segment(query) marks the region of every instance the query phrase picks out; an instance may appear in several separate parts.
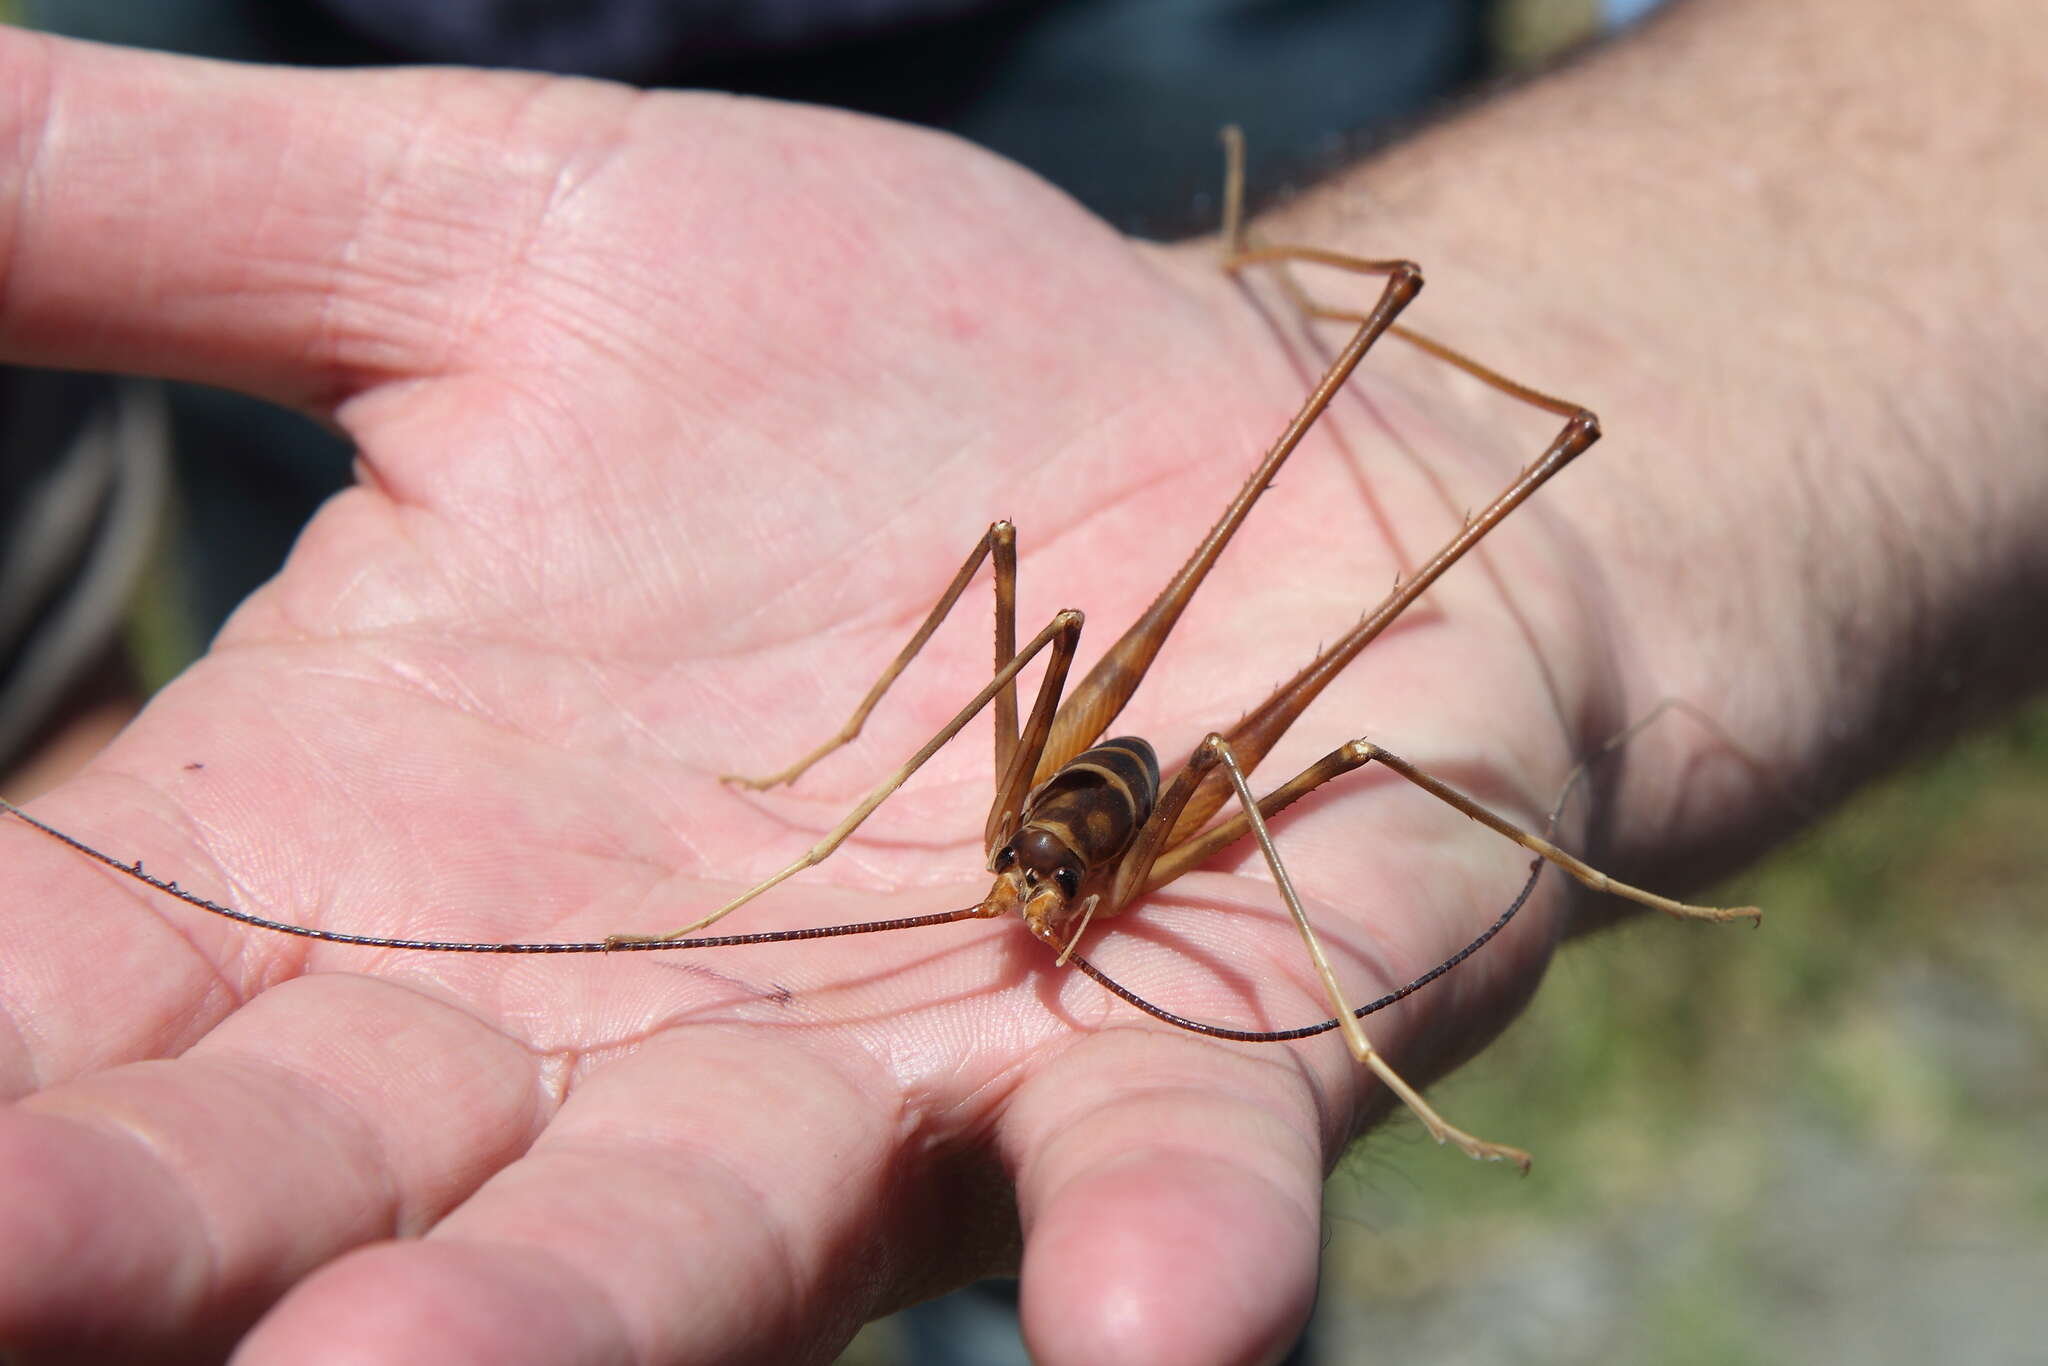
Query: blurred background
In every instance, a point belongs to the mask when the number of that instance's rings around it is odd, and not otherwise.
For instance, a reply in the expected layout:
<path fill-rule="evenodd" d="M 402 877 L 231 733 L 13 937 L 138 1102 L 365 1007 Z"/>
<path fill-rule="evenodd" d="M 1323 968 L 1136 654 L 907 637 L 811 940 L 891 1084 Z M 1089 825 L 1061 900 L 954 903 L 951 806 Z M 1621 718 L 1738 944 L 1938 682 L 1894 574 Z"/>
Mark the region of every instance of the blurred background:
<path fill-rule="evenodd" d="M 1650 916 L 1562 951 L 1534 1005 L 1499 1044 L 1431 1092 L 1477 1132 L 1501 1136 L 1538 1154 L 1526 1182 L 1449 1159 L 1411 1122 L 1367 1138 L 1327 1188 L 1330 1233 L 1317 1339 L 1321 1362 L 1540 1363 L 2037 1363 L 2048 1359 L 2048 1173 L 2038 1158 L 2048 1105 L 2048 706 L 2038 705 L 1866 791 L 1824 824 L 1705 901 L 1767 907 L 1763 929 L 1703 935 Z"/>
<path fill-rule="evenodd" d="M 2048 1116 L 2048 705 L 2037 705 L 1878 785 L 1709 902 L 1767 906 L 1763 931 L 1702 931 L 1646 917 L 1565 950 L 1535 1004 L 1502 1042 L 1432 1092 L 1467 1127 L 1537 1153 L 1530 1178 L 1457 1160 L 1401 1117 L 1359 1145 L 1328 1187 L 1328 1248 L 1315 1332 L 1295 1362 L 1525 1363 L 2036 1362 L 2048 1359 L 2048 1177 L 2032 1150 Z M 1259 198 L 1287 193 L 1484 82 L 1547 62 L 1651 6 L 1575 0 L 1289 0 L 1126 0 L 973 6 L 962 0 L 904 0 L 896 23 L 858 30 L 843 15 L 889 7 L 816 5 L 843 18 L 812 30 L 730 17 L 799 11 L 801 5 L 714 6 L 729 22 L 692 38 L 667 0 L 585 5 L 473 0 L 0 0 L 0 18 L 86 37 L 229 57 L 328 64 L 434 59 L 561 69 L 834 103 L 950 128 L 1036 168 L 1127 231 L 1167 238 L 1214 225 L 1217 126 L 1247 125 Z M 13 371 L 0 376 L 0 794 L 18 801 L 62 779 L 201 649 L 234 603 L 276 568 L 311 509 L 348 478 L 348 447 L 299 417 L 212 392 Z M 865 1331 L 847 1363 L 1021 1362 L 998 1286 Z"/>

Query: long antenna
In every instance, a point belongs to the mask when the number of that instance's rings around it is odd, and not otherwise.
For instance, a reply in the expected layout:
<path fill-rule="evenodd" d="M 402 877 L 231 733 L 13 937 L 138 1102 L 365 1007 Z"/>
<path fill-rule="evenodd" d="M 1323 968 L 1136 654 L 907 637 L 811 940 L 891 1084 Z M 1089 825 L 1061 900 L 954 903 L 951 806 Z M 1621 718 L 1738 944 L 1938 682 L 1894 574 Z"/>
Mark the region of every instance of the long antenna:
<path fill-rule="evenodd" d="M 916 916 L 807 928 L 678 939 L 571 942 L 484 942 L 394 938 L 320 929 L 269 919 L 209 900 L 145 871 L 142 862 L 126 863 L 33 816 L 0 797 L 0 812 L 12 815 L 52 839 L 122 875 L 203 911 L 260 929 L 306 939 L 364 947 L 451 953 L 490 954 L 594 954 L 730 947 L 820 939 L 940 925 L 977 917 L 980 905 Z M 1188 1032 L 1238 1042 L 1285 1042 L 1308 1038 L 1339 1028 L 1338 1019 L 1281 1031 L 1242 1030 L 1193 1020 L 1151 1003 L 1077 953 L 1070 961 L 1097 984 L 1144 1013 Z M 1521 892 L 1489 927 L 1451 956 L 1404 986 L 1354 1010 L 1360 1019 L 1394 1004 L 1448 973 L 1505 929 L 1531 897 L 1541 877 L 1546 860 L 1536 858 Z"/>
<path fill-rule="evenodd" d="M 979 906 L 909 917 L 830 926 L 680 939 L 573 942 L 476 942 L 411 939 L 357 934 L 313 928 L 269 919 L 206 899 L 145 871 L 140 860 L 128 865 L 0 799 L 0 812 L 9 813 L 48 836 L 123 875 L 199 909 L 253 927 L 302 938 L 357 946 L 451 953 L 494 954 L 587 954 L 713 948 L 810 940 L 937 925 L 973 918 Z"/>
<path fill-rule="evenodd" d="M 1184 1017 L 1152 1003 L 1107 975 L 1078 953 L 1069 960 L 1087 976 L 1130 1005 L 1159 1020 L 1192 1033 L 1239 1042 L 1285 1042 L 1308 1038 L 1340 1028 L 1340 1020 L 1332 1018 L 1317 1024 L 1279 1031 L 1251 1031 L 1209 1024 Z M 1353 1010 L 1352 1015 L 1360 1020 L 1407 997 L 1452 970 L 1502 931 L 1531 897 L 1540 879 L 1546 860 L 1534 859 L 1525 885 L 1496 921 L 1463 948 L 1406 985 Z"/>

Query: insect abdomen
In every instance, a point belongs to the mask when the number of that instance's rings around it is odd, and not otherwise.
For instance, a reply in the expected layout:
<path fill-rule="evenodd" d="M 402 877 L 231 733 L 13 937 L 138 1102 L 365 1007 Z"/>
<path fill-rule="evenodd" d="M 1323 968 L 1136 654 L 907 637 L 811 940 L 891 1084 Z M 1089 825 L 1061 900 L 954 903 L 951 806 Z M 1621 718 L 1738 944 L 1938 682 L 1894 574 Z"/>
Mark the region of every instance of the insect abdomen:
<path fill-rule="evenodd" d="M 1127 849 L 1153 808 L 1159 787 L 1158 763 L 1152 747 L 1142 738 L 1129 736 L 1113 738 L 1076 756 L 1034 793 L 1025 812 L 1022 827 L 1050 833 L 1082 860 L 1090 872 L 1108 866 Z"/>

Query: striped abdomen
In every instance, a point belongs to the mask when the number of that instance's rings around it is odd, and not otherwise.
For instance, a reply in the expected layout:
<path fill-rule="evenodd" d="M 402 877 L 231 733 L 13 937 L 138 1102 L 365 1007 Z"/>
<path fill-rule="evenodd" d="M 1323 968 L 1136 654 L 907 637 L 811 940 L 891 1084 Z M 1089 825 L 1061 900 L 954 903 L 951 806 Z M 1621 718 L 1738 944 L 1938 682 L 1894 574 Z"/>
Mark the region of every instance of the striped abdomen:
<path fill-rule="evenodd" d="M 1069 897 L 1086 876 L 1113 866 L 1129 846 L 1151 812 L 1158 793 L 1159 771 L 1153 748 L 1140 737 L 1113 738 L 1082 753 L 1060 769 L 1029 797 L 1017 837 L 1010 843 L 1018 864 L 1042 877 L 1056 877 Z"/>

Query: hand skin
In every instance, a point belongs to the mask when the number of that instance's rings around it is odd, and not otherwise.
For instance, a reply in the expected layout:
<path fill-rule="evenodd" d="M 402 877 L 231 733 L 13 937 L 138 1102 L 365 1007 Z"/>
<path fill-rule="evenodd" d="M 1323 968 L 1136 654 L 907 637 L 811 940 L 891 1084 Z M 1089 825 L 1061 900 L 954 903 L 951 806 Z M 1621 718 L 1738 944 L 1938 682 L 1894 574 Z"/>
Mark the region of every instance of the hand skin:
<path fill-rule="evenodd" d="M 1018 170 L 947 139 L 815 109 L 465 72 L 285 73 L 145 57 L 0 31 L 7 215 L 0 234 L 0 355 L 229 384 L 332 417 L 361 447 L 363 483 L 331 504 L 204 659 L 39 815 L 193 890 L 283 920 L 387 934 L 562 940 L 670 928 L 789 859 L 970 694 L 987 666 L 985 600 L 971 598 L 854 744 L 787 794 L 737 795 L 715 776 L 777 767 L 834 728 L 992 517 L 1020 525 L 1023 630 L 1070 604 L 1090 612 L 1084 667 L 1179 562 L 1306 388 L 1288 334 L 1215 272 L 1213 248 L 1130 244 Z M 826 1359 L 862 1319 L 984 1274 L 1021 1269 L 1026 1337 L 1042 1362 L 1261 1361 L 1292 1339 L 1313 1295 L 1321 1175 L 1385 1102 L 1332 1040 L 1289 1048 L 1214 1044 L 1140 1019 L 1001 924 L 692 955 L 498 961 L 308 945 L 190 913 L 4 821 L 0 1164 L 0 1344 L 26 1360 L 172 1360 L 530 1362 Z M 1363 732 L 1530 820 L 1577 757 L 1662 694 L 1702 705 L 1808 790 L 1833 790 L 1889 752 L 1901 698 L 1932 698 L 1931 727 L 2040 679 L 2038 645 L 1987 645 L 1986 611 L 2040 590 L 2041 407 L 2036 244 L 2038 157 L 2016 7 L 1894 5 L 1881 45 L 1911 62 L 1815 43 L 1848 7 L 1706 4 L 1377 162 L 1261 228 L 1269 237 L 1421 259 L 1431 276 L 1415 324 L 1600 411 L 1612 438 L 1546 490 L 1328 692 L 1261 773 L 1268 781 Z M 1549 425 L 1395 350 L 1375 356 L 1250 521 L 1123 719 L 1171 759 L 1295 667 L 1535 454 Z M 1355 779 L 1280 825 L 1291 870 L 1357 995 L 1426 966 L 1490 919 L 1519 881 L 1517 852 L 1398 784 Z M 1258 864 L 1242 854 L 1182 881 L 1102 937 L 1101 956 L 1166 1005 L 1206 1019 L 1289 1026 L 1324 1013 Z M 730 928 L 764 929 L 948 908 L 976 900 L 989 758 L 971 730 L 832 861 L 744 911 Z M 1632 747 L 1597 808 L 1614 871 L 1680 876 L 1782 832 L 1765 784 L 1713 740 L 1674 722 Z M 1512 1016 L 1575 908 L 1543 897 L 1489 950 L 1372 1026 L 1411 1078 L 1437 1076 Z M 1858 123 L 1863 158 L 1824 159 L 1797 113 L 1821 74 Z M 1930 646 L 1976 649 L 1971 689 L 1936 689 Z M 1876 573 L 1913 547 L 1910 602 Z M 1707 168 L 1755 197 L 1723 210 Z"/>

